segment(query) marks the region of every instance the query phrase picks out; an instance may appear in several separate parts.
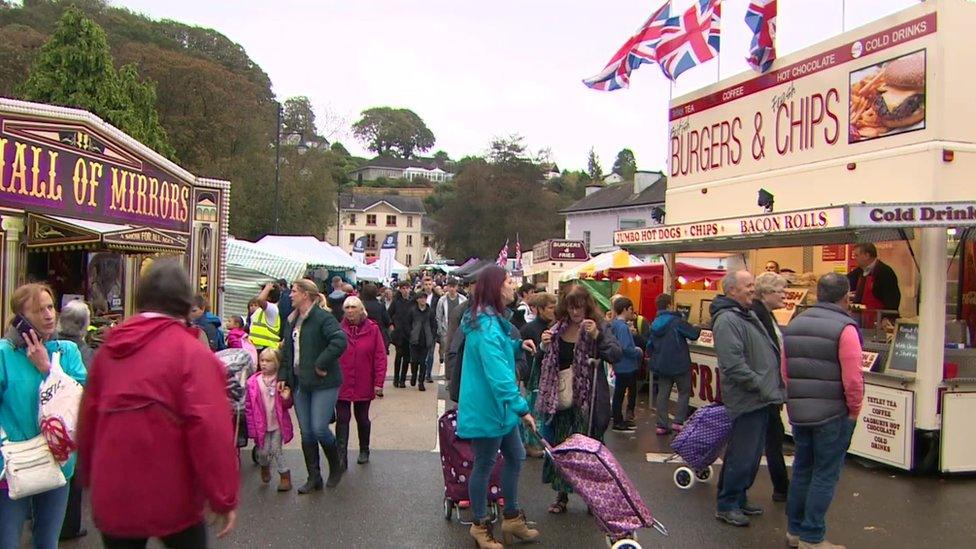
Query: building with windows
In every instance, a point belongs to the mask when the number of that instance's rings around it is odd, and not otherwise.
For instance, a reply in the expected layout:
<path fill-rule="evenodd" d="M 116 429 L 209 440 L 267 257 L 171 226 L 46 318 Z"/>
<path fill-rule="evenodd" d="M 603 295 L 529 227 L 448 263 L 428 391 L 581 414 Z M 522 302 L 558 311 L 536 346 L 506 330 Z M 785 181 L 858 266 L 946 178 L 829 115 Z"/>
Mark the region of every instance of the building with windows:
<path fill-rule="evenodd" d="M 340 216 L 339 245 L 348 252 L 352 251 L 353 245 L 358 238 L 365 236 L 367 240 L 365 253 L 367 258 L 379 256 L 379 247 L 388 233 L 399 232 L 399 240 L 396 260 L 408 267 L 422 263 L 424 250 L 422 229 L 426 213 L 422 200 L 416 197 L 387 194 L 362 193 L 355 191 L 342 194 L 340 200 Z"/>
<path fill-rule="evenodd" d="M 449 171 L 451 163 L 440 165 L 432 158 L 411 158 L 407 159 L 379 156 L 368 161 L 357 169 L 350 172 L 350 178 L 358 183 L 376 180 L 380 178 L 393 179 L 403 179 L 410 180 L 425 179 L 435 183 L 442 183 L 452 179 L 454 174 Z"/>
<path fill-rule="evenodd" d="M 661 223 L 654 221 L 652 214 L 653 208 L 663 208 L 667 183 L 667 179 L 662 172 L 650 171 L 637 171 L 634 181 L 623 181 L 604 186 L 600 185 L 588 186 L 584 197 L 560 212 L 565 218 L 565 240 L 582 240 L 591 256 L 614 248 L 613 241 L 613 232 L 619 230 L 639 228 Z"/>

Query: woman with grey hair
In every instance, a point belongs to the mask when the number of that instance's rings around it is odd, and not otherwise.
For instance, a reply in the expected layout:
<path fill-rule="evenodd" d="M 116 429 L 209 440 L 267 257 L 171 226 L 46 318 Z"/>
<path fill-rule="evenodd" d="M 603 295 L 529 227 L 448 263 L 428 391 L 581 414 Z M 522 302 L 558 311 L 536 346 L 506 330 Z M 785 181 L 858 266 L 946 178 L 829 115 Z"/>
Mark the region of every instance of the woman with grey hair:
<path fill-rule="evenodd" d="M 752 309 L 775 344 L 782 358 L 782 334 L 773 317 L 771 311 L 785 307 L 785 290 L 787 283 L 786 279 L 778 273 L 768 271 L 760 274 L 755 278 L 756 294 Z M 765 454 L 773 487 L 772 500 L 779 502 L 786 502 L 789 486 L 789 479 L 783 455 L 783 442 L 785 434 L 781 416 L 782 405 L 771 405 L 769 409 L 769 419 L 766 436 Z"/>
<path fill-rule="evenodd" d="M 74 342 L 79 350 L 86 370 L 90 368 L 94 352 L 88 344 L 85 339 L 90 323 L 90 313 L 89 306 L 83 301 L 70 301 L 63 307 L 58 318 L 57 331 L 57 339 Z M 87 535 L 87 529 L 82 527 L 82 496 L 83 490 L 76 475 L 70 480 L 68 500 L 59 540 L 67 540 L 76 539 Z"/>

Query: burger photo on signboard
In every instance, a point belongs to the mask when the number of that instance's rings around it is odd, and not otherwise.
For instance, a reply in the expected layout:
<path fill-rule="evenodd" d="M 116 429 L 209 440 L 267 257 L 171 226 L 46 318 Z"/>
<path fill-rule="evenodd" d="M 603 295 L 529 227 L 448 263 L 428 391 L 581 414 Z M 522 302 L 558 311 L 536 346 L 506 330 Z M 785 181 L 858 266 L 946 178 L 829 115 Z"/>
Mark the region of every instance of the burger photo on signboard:
<path fill-rule="evenodd" d="M 921 50 L 907 55 L 871 66 L 851 73 L 850 104 L 850 126 L 849 139 L 850 143 L 925 128 L 925 106 L 926 64 L 925 51 Z"/>

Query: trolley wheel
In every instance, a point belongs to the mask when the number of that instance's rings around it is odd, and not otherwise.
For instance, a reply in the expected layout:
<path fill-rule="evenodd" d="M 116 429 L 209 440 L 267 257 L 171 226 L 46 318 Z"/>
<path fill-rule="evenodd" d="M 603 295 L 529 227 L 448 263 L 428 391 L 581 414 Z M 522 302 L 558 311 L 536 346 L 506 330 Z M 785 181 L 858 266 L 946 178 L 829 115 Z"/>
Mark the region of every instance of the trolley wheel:
<path fill-rule="evenodd" d="M 607 545 L 612 549 L 642 549 L 642 547 L 638 541 L 636 531 L 627 537 L 612 543 L 610 536 L 606 536 Z"/>
<path fill-rule="evenodd" d="M 708 466 L 707 468 L 695 474 L 697 480 L 703 482 L 708 482 L 712 478 L 713 472 L 713 466 Z"/>
<path fill-rule="evenodd" d="M 693 486 L 695 482 L 695 474 L 689 467 L 680 467 L 675 470 L 673 477 L 674 482 L 679 488 L 687 490 Z"/>
<path fill-rule="evenodd" d="M 449 498 L 445 498 L 443 502 L 444 518 L 449 521 L 452 519 L 454 508 L 454 503 Z"/>

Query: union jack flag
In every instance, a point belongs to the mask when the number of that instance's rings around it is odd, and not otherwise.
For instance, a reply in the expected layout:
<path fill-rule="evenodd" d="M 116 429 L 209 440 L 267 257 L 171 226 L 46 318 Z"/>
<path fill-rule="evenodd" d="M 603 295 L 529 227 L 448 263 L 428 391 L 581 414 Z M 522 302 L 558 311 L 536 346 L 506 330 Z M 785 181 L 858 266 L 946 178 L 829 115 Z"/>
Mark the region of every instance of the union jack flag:
<path fill-rule="evenodd" d="M 500 251 L 496 261 L 497 265 L 506 268 L 507 267 L 508 259 L 509 241 L 506 239 L 506 243 Z"/>
<path fill-rule="evenodd" d="M 515 260 L 514 271 L 519 273 L 523 271 L 522 260 L 522 254 L 519 237 L 517 236 L 516 244 L 515 249 Z"/>
<path fill-rule="evenodd" d="M 753 33 L 749 57 L 747 57 L 747 61 L 754 70 L 761 72 L 767 71 L 776 57 L 775 42 L 777 7 L 777 0 L 752 0 L 749 5 L 744 20 Z"/>
<path fill-rule="evenodd" d="M 653 63 L 657 61 L 655 49 L 661 37 L 661 31 L 665 22 L 670 16 L 670 0 L 667 0 L 618 50 L 600 73 L 583 81 L 585 85 L 593 89 L 608 91 L 629 87 L 630 73 L 644 63 Z"/>
<path fill-rule="evenodd" d="M 707 61 L 716 56 L 720 49 L 721 0 L 696 0 L 694 5 L 679 17 L 668 18 L 662 31 L 661 39 L 656 49 L 657 59 L 665 75 L 673 81 L 684 71 Z"/>

